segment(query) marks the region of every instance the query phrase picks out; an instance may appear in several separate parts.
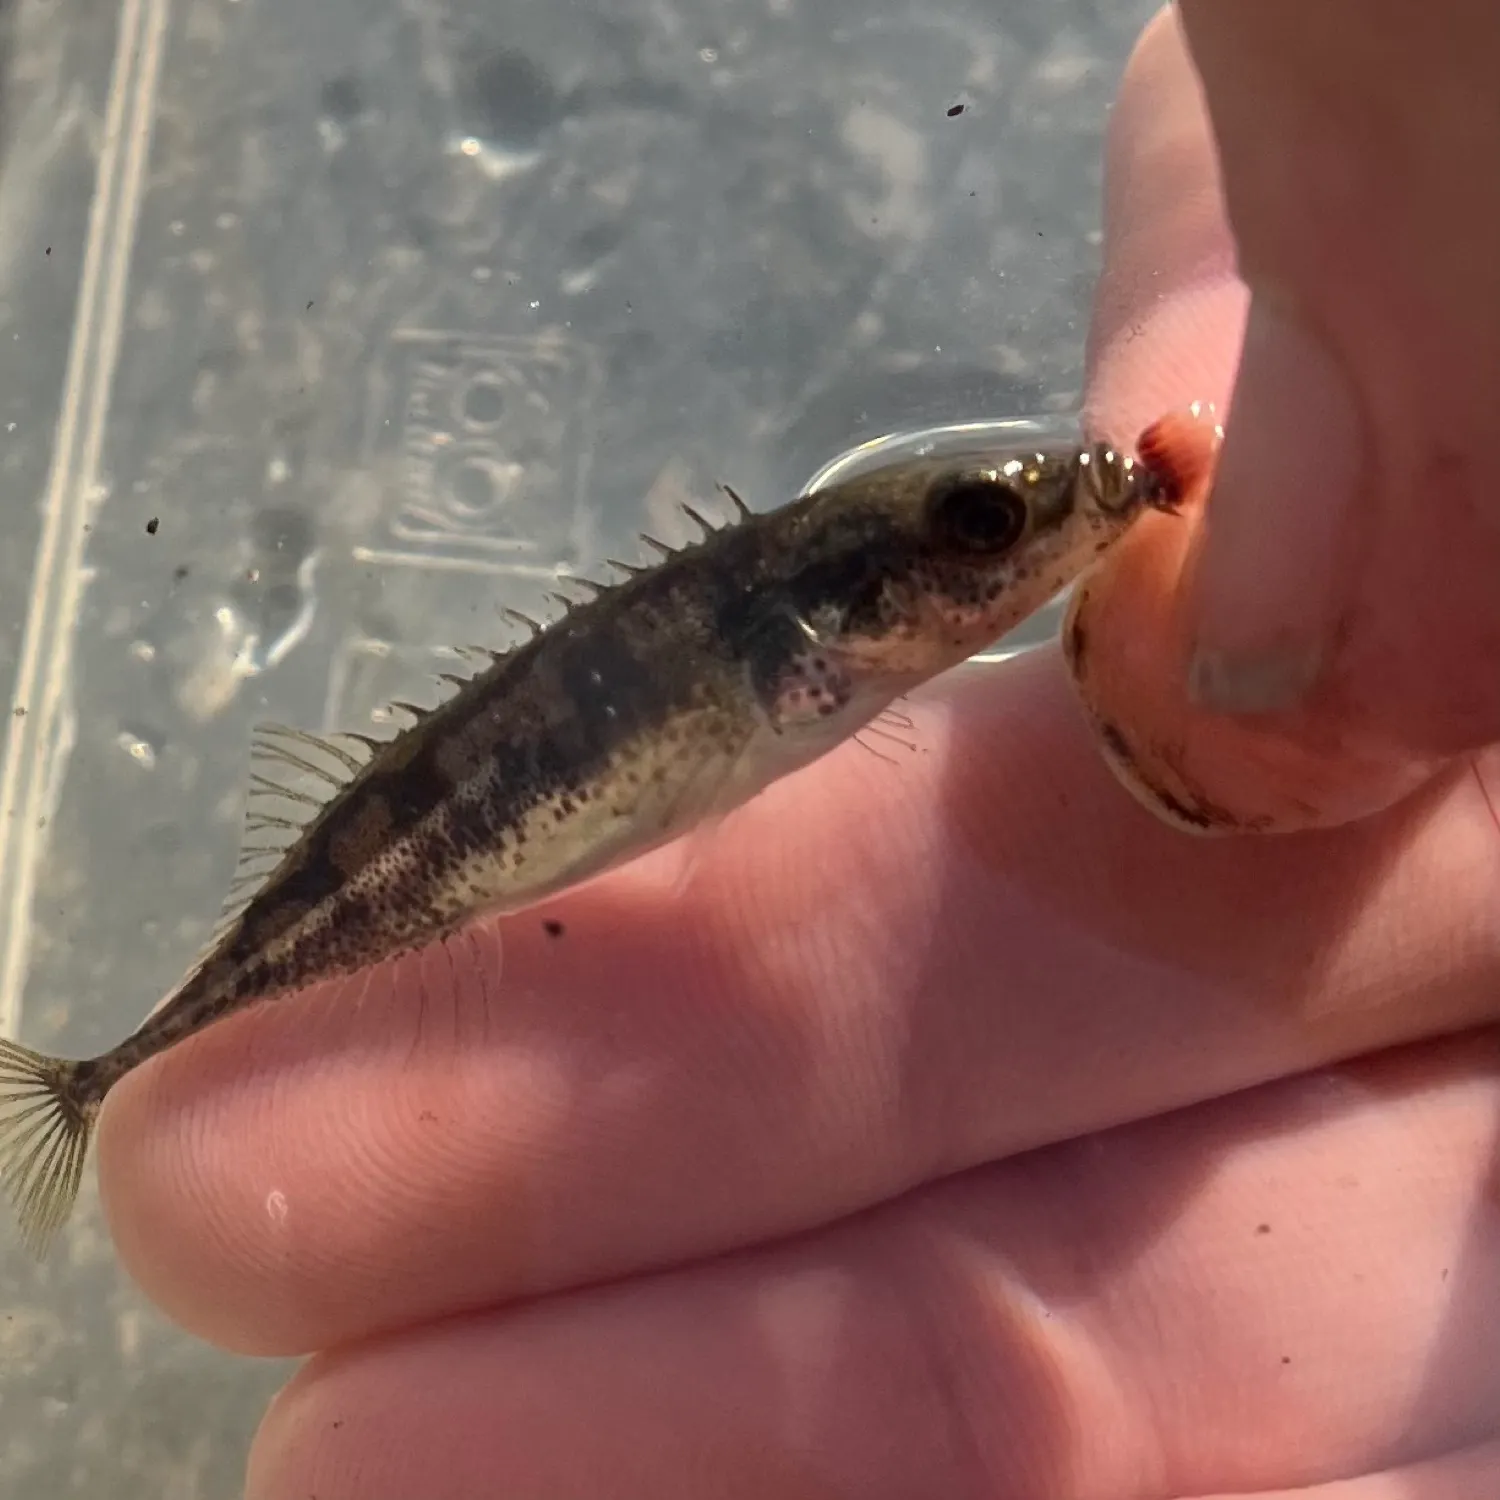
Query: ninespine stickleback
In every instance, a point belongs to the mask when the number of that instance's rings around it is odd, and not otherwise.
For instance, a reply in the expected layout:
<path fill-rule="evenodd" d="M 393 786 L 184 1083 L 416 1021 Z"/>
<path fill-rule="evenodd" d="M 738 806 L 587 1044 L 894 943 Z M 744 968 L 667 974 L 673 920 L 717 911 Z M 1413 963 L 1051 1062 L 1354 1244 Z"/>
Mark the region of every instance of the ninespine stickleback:
<path fill-rule="evenodd" d="M 460 685 L 455 694 L 388 742 L 264 730 L 261 751 L 328 780 L 326 799 L 256 772 L 247 824 L 287 835 L 277 861 L 178 986 L 130 1037 L 94 1058 L 71 1061 L 0 1041 L 0 1178 L 17 1208 L 25 1241 L 40 1253 L 71 1212 L 103 1097 L 127 1072 L 220 1019 L 439 941 L 478 915 L 510 913 L 640 855 L 745 802 L 773 781 L 821 756 L 875 718 L 896 698 L 990 644 L 1086 571 L 1147 507 L 1171 509 L 1172 499 L 1152 468 L 1102 445 L 1049 452 L 987 450 L 903 458 L 805 494 L 773 512 L 752 513 L 735 497 L 738 519 L 718 530 L 698 517 L 705 537 L 606 587 Z M 256 812 L 261 794 L 301 805 L 301 819 Z"/>

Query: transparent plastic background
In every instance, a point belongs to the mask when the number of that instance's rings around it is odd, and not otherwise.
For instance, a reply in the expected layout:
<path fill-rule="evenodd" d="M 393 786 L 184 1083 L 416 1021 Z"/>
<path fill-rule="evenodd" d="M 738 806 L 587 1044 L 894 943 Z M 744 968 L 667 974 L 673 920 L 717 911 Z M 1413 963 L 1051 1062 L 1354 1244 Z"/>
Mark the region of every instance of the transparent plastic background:
<path fill-rule="evenodd" d="M 1101 130 L 1120 66 L 1149 0 L 933 0 L 905 5 L 809 0 L 120 0 L 0 0 L 0 679 L 11 708 L 0 767 L 0 1030 L 73 1053 L 100 1050 L 137 1023 L 205 939 L 234 866 L 252 722 L 359 728 L 395 696 L 427 701 L 450 646 L 508 639 L 498 606 L 537 609 L 555 569 L 594 571 L 642 528 L 675 535 L 674 503 L 728 480 L 758 508 L 781 502 L 851 444 L 937 423 L 1076 410 L 1087 300 L 1097 265 Z M 223 1357 L 174 1331 L 126 1283 L 104 1233 L 90 1176 L 72 1233 L 40 1267 L 0 1228 L 0 1494 L 165 1499 L 239 1494 L 246 1441 L 285 1365 Z"/>

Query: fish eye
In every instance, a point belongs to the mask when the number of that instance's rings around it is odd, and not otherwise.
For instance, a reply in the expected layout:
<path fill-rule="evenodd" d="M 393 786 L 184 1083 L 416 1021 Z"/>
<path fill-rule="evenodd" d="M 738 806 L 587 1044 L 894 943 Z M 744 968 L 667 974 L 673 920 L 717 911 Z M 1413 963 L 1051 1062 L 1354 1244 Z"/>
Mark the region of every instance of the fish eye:
<path fill-rule="evenodd" d="M 1028 510 L 1024 497 L 999 474 L 975 473 L 947 480 L 934 487 L 928 498 L 928 519 L 936 538 L 944 544 L 970 552 L 1001 553 L 1015 544 L 1026 529 Z"/>

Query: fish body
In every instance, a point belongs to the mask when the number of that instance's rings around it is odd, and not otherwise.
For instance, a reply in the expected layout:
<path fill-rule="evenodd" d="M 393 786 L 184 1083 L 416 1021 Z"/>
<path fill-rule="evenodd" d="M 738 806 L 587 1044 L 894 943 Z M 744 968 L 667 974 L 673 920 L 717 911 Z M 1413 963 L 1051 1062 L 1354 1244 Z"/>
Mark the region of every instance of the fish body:
<path fill-rule="evenodd" d="M 1103 446 L 1046 453 L 989 450 L 896 460 L 756 515 L 739 503 L 738 520 L 706 536 L 606 588 L 492 663 L 388 743 L 266 729 L 260 747 L 282 773 L 296 767 L 329 783 L 326 801 L 261 772 L 254 777 L 250 824 L 289 837 L 255 891 L 181 983 L 130 1037 L 94 1059 L 57 1059 L 0 1041 L 0 1177 L 17 1206 L 26 1240 L 40 1250 L 65 1219 L 76 1195 L 94 1121 L 108 1088 L 142 1062 L 228 1015 L 437 942 L 477 916 L 515 911 L 636 857 L 733 808 L 850 737 L 902 694 L 992 643 L 1086 570 L 1146 508 L 1171 503 L 1153 471 Z M 256 811 L 261 795 L 301 809 L 298 817 Z"/>

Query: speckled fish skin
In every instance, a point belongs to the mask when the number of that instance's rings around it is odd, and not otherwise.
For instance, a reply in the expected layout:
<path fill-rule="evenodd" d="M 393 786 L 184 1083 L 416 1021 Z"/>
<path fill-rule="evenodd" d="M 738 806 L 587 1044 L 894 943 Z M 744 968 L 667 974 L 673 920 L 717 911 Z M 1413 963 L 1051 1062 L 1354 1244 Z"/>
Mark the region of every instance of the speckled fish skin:
<path fill-rule="evenodd" d="M 42 1238 L 68 1210 L 90 1125 L 109 1086 L 140 1063 L 229 1014 L 431 944 L 480 914 L 514 911 L 622 863 L 733 807 L 847 739 L 898 696 L 992 643 L 1086 570 L 1161 492 L 1151 471 L 1103 446 L 1057 453 L 995 452 L 899 460 L 731 524 L 606 589 L 495 662 L 369 758 L 302 829 L 248 904 L 173 994 L 129 1038 L 96 1059 L 68 1062 L 0 1043 L 0 1174 L 18 1202 L 29 1237 Z M 45 1136 L 44 1094 L 61 1123 L 64 1163 L 12 1150 L 4 1104 Z"/>

